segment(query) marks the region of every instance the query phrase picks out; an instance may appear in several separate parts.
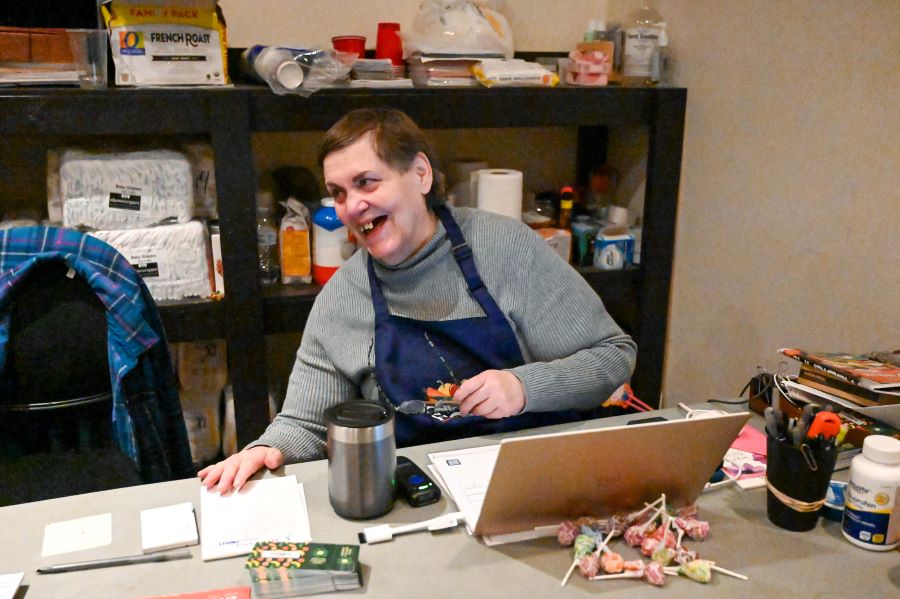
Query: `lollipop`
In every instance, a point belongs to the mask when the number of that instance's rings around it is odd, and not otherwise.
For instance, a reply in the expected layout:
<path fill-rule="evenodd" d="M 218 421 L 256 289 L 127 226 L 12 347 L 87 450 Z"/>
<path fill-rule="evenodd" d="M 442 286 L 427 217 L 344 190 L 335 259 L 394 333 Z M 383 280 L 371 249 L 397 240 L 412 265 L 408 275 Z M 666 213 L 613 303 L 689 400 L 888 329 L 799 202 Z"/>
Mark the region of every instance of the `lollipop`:
<path fill-rule="evenodd" d="M 709 523 L 706 521 L 695 519 L 691 519 L 675 518 L 675 526 L 684 532 L 689 537 L 694 540 L 701 540 L 705 539 L 709 532 Z"/>
<path fill-rule="evenodd" d="M 595 576 L 590 578 L 590 580 L 601 580 L 625 578 L 633 578 L 635 579 L 643 577 L 645 573 L 645 566 L 643 560 L 632 560 L 623 563 L 624 568 L 622 572 L 618 573 Z"/>
<path fill-rule="evenodd" d="M 622 572 L 624 569 L 624 558 L 619 554 L 607 549 L 600 559 L 600 566 L 602 567 L 603 571 L 609 574 L 614 574 Z"/>
<path fill-rule="evenodd" d="M 676 552 L 675 550 L 661 543 L 652 551 L 651 560 L 664 566 L 666 566 L 671 563 L 675 556 Z"/>
<path fill-rule="evenodd" d="M 560 524 L 557 534 L 557 538 L 560 545 L 564 547 L 572 546 L 578 534 L 579 529 L 572 521 L 565 521 Z"/>
<path fill-rule="evenodd" d="M 579 534 L 574 541 L 574 557 L 572 563 L 561 582 L 561 586 L 564 586 L 581 559 L 592 553 L 595 546 L 595 539 L 589 535 Z"/>
<path fill-rule="evenodd" d="M 630 546 L 635 547 L 640 546 L 645 537 L 640 526 L 634 525 L 625 530 L 624 537 L 625 542 Z"/>
<path fill-rule="evenodd" d="M 730 576 L 744 580 L 748 580 L 747 576 L 719 567 L 713 561 L 707 560 L 697 559 L 684 564 L 677 568 L 674 567 L 665 569 L 667 574 L 681 574 L 697 582 L 706 583 L 711 580 L 711 571 L 717 571 Z"/>
<path fill-rule="evenodd" d="M 690 579 L 704 584 L 709 582 L 712 576 L 711 572 L 710 563 L 706 560 L 694 560 L 675 568 L 667 568 L 665 573 L 672 574 L 680 574 Z"/>
<path fill-rule="evenodd" d="M 617 515 L 612 515 L 606 522 L 604 532 L 613 533 L 615 537 L 622 536 L 628 527 L 625 517 Z"/>
<path fill-rule="evenodd" d="M 678 547 L 675 552 L 674 561 L 679 564 L 683 565 L 698 558 L 697 552 L 693 550 L 686 549 L 685 547 Z"/>
<path fill-rule="evenodd" d="M 640 548 L 641 554 L 649 558 L 660 544 L 660 540 L 650 537 L 645 537 L 641 543 Z"/>
<path fill-rule="evenodd" d="M 601 568 L 603 558 L 594 553 L 590 553 L 589 555 L 582 557 L 578 564 L 579 570 L 584 577 L 589 579 L 597 575 Z"/>
<path fill-rule="evenodd" d="M 663 586 L 665 582 L 666 574 L 662 565 L 656 562 L 652 562 L 646 565 L 644 575 L 645 579 L 651 584 L 657 586 Z"/>

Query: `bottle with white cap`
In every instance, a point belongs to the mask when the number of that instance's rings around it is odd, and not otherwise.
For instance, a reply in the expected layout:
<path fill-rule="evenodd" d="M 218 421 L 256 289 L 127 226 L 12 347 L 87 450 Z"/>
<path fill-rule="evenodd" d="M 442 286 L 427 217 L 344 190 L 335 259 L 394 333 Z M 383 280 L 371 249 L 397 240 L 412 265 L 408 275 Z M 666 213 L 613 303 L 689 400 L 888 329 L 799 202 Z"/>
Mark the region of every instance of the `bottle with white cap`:
<path fill-rule="evenodd" d="M 863 548 L 880 551 L 892 550 L 900 544 L 900 440 L 884 435 L 869 435 L 864 440 L 862 453 L 853 458 L 851 463 L 842 526 L 843 535 L 852 543 Z"/>
<path fill-rule="evenodd" d="M 320 286 L 324 285 L 352 253 L 351 243 L 347 228 L 343 224 L 338 217 L 334 205 L 334 199 L 330 197 L 321 198 L 321 207 L 314 212 L 313 219 L 313 251 L 312 274 L 313 281 Z"/>
<path fill-rule="evenodd" d="M 302 85 L 304 78 L 304 72 L 300 63 L 295 60 L 295 51 L 288 48 L 269 46 L 255 45 L 246 49 L 242 55 L 240 63 L 241 70 L 245 73 L 270 85 L 273 91 L 280 92 L 296 90 Z"/>

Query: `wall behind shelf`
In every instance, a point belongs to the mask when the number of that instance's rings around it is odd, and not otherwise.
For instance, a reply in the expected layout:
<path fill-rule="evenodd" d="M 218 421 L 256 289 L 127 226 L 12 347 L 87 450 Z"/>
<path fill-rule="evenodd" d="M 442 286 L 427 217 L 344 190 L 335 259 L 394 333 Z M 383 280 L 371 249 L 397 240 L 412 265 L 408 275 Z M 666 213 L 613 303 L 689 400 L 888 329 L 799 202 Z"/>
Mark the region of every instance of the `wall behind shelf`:
<path fill-rule="evenodd" d="M 700 0 L 658 0 L 654 3 L 666 19 L 675 62 L 675 83 L 689 90 L 664 393 L 665 404 L 736 394 L 760 364 L 772 369 L 778 364 L 777 348 L 792 345 L 838 352 L 896 348 L 900 335 L 895 314 L 900 285 L 896 264 L 900 177 L 900 113 L 896 109 L 896 90 L 900 88 L 900 49 L 895 24 L 900 22 L 900 3 L 871 0 L 852 2 L 777 2 Z M 419 0 L 377 0 L 367 3 L 315 0 L 299 5 L 288 0 L 222 1 L 233 47 L 293 40 L 328 46 L 330 35 L 353 33 L 365 34 L 374 48 L 375 22 L 393 20 L 408 28 L 419 5 Z M 575 44 L 589 18 L 621 19 L 639 0 L 567 1 L 565 11 L 547 15 L 547 4 L 538 0 L 506 0 L 504 11 L 512 25 L 517 51 L 564 50 Z M 619 154 L 627 176 L 641 170 L 630 158 L 632 145 L 617 149 L 612 142 L 611 161 Z M 635 175 L 632 197 L 641 196 L 641 178 Z"/>

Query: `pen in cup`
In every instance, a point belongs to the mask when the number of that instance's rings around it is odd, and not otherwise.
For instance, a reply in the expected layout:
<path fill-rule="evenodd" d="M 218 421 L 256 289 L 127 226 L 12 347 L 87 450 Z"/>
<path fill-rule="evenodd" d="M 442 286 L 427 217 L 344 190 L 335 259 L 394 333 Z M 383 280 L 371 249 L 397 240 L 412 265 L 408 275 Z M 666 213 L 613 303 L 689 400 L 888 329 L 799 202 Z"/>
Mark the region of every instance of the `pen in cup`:
<path fill-rule="evenodd" d="M 189 558 L 192 556 L 190 550 L 183 550 L 178 552 L 164 553 L 154 553 L 125 556 L 59 564 L 42 567 L 37 569 L 37 573 L 44 574 L 57 573 L 126 565 L 154 562 L 162 562 Z"/>

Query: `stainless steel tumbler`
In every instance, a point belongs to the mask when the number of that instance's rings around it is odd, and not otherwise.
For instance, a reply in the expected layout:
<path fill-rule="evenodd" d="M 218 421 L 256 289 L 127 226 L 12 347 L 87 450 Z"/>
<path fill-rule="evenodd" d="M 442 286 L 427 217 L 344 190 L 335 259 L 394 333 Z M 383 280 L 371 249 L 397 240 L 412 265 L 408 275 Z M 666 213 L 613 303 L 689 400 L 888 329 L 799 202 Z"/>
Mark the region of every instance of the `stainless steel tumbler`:
<path fill-rule="evenodd" d="M 326 410 L 329 500 L 333 508 L 338 515 L 348 518 L 364 519 L 377 517 L 386 513 L 392 508 L 395 498 L 394 474 L 396 466 L 396 448 L 393 412 L 391 407 L 376 402 L 359 400 L 345 402 Z"/>

